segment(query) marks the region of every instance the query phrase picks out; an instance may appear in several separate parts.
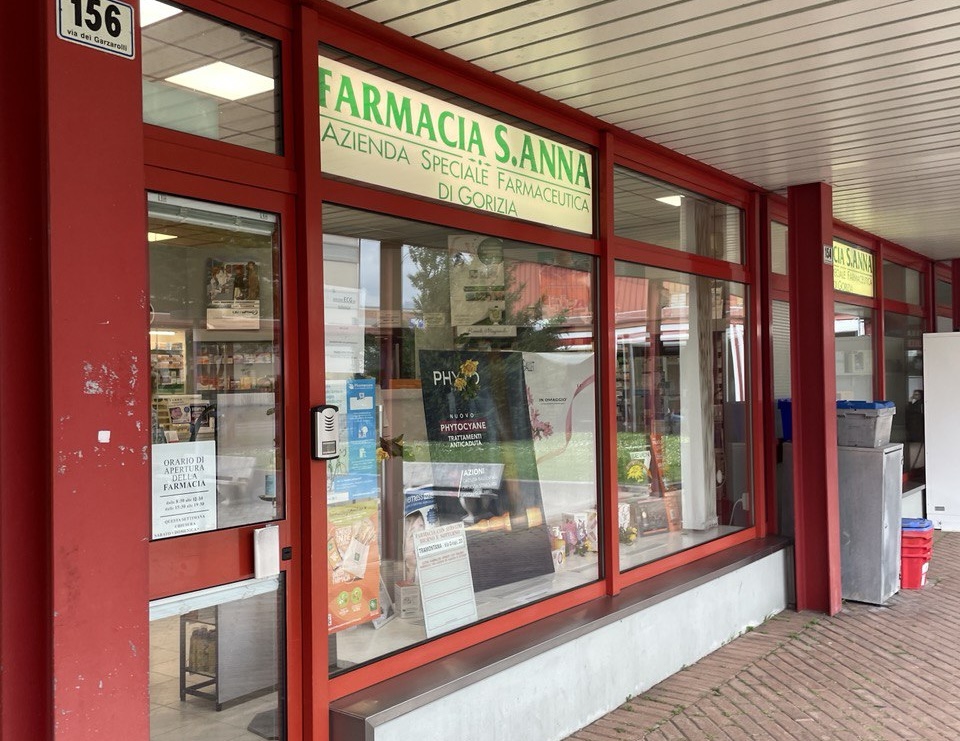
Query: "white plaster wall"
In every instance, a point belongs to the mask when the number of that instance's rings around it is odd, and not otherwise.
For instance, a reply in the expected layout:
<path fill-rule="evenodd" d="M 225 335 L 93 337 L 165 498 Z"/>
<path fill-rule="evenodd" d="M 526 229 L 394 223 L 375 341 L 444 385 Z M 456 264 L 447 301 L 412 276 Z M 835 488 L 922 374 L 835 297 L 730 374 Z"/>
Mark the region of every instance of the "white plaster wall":
<path fill-rule="evenodd" d="M 377 727 L 372 737 L 377 741 L 517 741 L 549 741 L 563 738 L 622 704 L 626 698 L 644 691 L 785 608 L 787 603 L 788 550 L 782 550 L 740 569 L 590 633 Z"/>

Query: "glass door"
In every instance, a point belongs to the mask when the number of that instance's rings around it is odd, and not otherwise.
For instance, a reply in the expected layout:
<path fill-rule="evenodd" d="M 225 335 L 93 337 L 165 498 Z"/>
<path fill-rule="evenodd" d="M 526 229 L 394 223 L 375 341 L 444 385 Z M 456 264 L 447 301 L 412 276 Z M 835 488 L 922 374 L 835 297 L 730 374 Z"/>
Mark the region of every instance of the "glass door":
<path fill-rule="evenodd" d="M 285 572 L 279 570 L 279 532 L 290 530 L 286 522 L 279 268 L 279 219 L 277 214 L 203 202 L 157 193 L 148 196 L 148 224 L 151 385 L 152 491 L 150 641 L 151 739 L 286 739 L 285 704 Z M 272 536 L 262 553 L 275 555 L 275 563 L 256 576 L 253 564 L 254 540 L 266 533 Z"/>

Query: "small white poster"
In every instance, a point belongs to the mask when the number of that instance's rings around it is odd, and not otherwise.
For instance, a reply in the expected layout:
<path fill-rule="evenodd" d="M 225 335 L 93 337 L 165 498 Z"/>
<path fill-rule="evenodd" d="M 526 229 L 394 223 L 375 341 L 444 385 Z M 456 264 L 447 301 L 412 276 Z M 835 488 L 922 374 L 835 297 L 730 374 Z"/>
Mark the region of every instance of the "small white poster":
<path fill-rule="evenodd" d="M 463 330 L 468 327 L 473 327 L 476 335 L 483 335 L 481 329 L 501 329 L 505 318 L 506 298 L 505 272 L 502 242 L 498 239 L 474 235 L 454 235 L 447 238 L 450 257 L 451 324 Z"/>
<path fill-rule="evenodd" d="M 363 371 L 364 349 L 364 312 L 363 295 L 360 289 L 327 284 L 324 288 L 325 330 L 325 350 L 326 372 L 331 373 L 357 373 Z"/>
<path fill-rule="evenodd" d="M 216 441 L 211 441 L 158 444 L 152 446 L 152 538 L 157 539 L 212 530 L 217 528 L 216 475 Z"/>
<path fill-rule="evenodd" d="M 416 532 L 414 536 L 414 545 L 426 633 L 429 638 L 477 621 L 477 608 L 463 522 L 453 524 Z"/>

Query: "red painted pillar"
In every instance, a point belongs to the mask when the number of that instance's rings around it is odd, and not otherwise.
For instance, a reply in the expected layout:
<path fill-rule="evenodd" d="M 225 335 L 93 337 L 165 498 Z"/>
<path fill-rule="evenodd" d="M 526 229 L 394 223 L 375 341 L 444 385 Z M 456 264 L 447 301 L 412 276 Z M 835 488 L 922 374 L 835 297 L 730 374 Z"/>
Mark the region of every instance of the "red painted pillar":
<path fill-rule="evenodd" d="M 837 481 L 836 389 L 833 316 L 834 312 L 832 252 L 832 190 L 825 183 L 790 186 L 788 192 L 790 277 L 792 332 L 791 344 L 795 512 L 795 544 L 797 607 L 834 614 L 841 608 L 838 486 Z"/>
<path fill-rule="evenodd" d="M 955 331 L 960 330 L 960 259 L 954 259 L 951 261 L 952 305 L 952 329 Z"/>
<path fill-rule="evenodd" d="M 52 732 L 50 660 L 51 603 L 48 590 L 50 561 L 48 489 L 49 473 L 45 466 L 47 441 L 48 396 L 47 309 L 45 219 L 43 205 L 45 194 L 43 133 L 36 123 L 44 107 L 41 15 L 38 3 L 14 3 L 4 10 L 8 27 L 17 29 L 17 39 L 0 45 L 0 129 L 0 241 L 3 263 L 0 272 L 0 738 L 49 739 Z"/>
<path fill-rule="evenodd" d="M 139 61 L 59 38 L 57 3 L 14 3 L 9 9 L 20 22 L 6 27 L 27 41 L 9 44 L 17 58 L 3 57 L 4 128 L 0 134 L 5 172 L 0 191 L 3 245 L 0 399 L 0 454 L 2 458 L 2 679 L 2 737 L 60 740 L 149 738 L 147 609 L 149 513 L 149 378 L 143 146 Z M 75 5 L 80 14 L 99 13 L 99 29 L 87 35 L 106 38 L 115 27 L 110 3 Z M 119 21 L 125 31 L 136 33 L 130 14 Z M 73 17 L 74 4 L 61 3 Z"/>

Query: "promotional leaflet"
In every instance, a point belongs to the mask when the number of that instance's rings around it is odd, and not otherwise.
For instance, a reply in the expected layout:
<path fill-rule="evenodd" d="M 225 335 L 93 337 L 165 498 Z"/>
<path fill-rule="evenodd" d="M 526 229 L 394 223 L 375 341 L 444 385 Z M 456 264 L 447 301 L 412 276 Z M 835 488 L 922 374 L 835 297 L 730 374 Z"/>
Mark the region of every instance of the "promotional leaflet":
<path fill-rule="evenodd" d="M 328 632 L 333 633 L 346 628 L 373 620 L 381 615 L 380 602 L 380 555 L 378 535 L 379 523 L 379 503 L 374 498 L 328 506 L 327 516 Z"/>
<path fill-rule="evenodd" d="M 426 634 L 428 638 L 477 621 L 478 615 L 465 533 L 463 523 L 456 523 L 417 533 L 413 536 Z"/>

